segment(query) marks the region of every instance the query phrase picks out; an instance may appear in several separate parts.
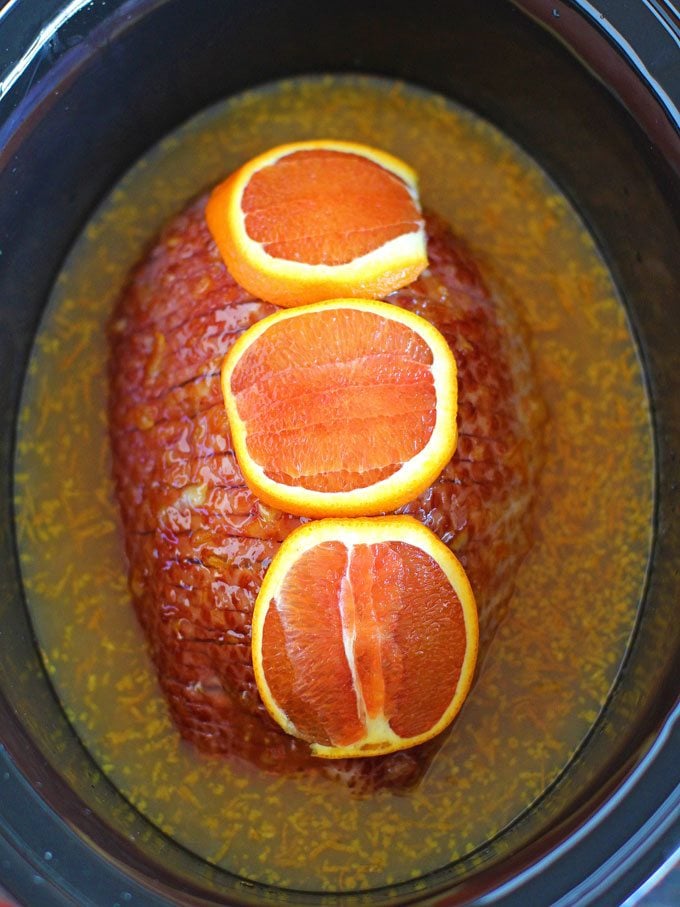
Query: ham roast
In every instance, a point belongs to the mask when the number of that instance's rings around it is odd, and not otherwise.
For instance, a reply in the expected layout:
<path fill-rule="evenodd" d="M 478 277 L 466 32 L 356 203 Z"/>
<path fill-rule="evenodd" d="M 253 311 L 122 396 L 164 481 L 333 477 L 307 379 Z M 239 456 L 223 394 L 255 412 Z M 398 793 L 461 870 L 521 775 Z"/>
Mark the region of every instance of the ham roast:
<path fill-rule="evenodd" d="M 380 757 L 333 761 L 312 759 L 306 744 L 285 734 L 268 716 L 256 689 L 250 654 L 251 612 L 262 578 L 282 539 L 304 519 L 265 507 L 246 487 L 233 454 L 220 386 L 220 365 L 237 334 L 276 309 L 240 288 L 226 270 L 204 220 L 205 198 L 201 198 L 167 225 L 154 246 L 132 274 L 110 323 L 110 423 L 116 493 L 122 518 L 131 593 L 173 719 L 181 735 L 204 752 L 243 760 L 270 772 L 324 770 L 358 791 L 409 786 L 419 778 L 442 741 Z M 428 319 L 443 333 L 455 354 L 459 379 L 459 439 L 456 453 L 439 478 L 419 498 L 400 509 L 420 519 L 451 547 L 466 568 L 479 605 L 482 655 L 507 608 L 519 564 L 529 547 L 530 506 L 540 462 L 540 405 L 534 392 L 527 342 L 518 320 L 498 302 L 466 247 L 435 217 L 427 216 L 429 268 L 412 284 L 387 299 Z"/>

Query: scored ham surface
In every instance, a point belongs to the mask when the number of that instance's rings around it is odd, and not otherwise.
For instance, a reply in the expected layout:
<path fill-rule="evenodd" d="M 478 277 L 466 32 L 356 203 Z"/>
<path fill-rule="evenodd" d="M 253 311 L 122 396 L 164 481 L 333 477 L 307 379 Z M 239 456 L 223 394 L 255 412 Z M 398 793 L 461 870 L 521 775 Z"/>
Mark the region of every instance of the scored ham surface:
<path fill-rule="evenodd" d="M 220 385 L 221 360 L 240 332 L 276 308 L 251 296 L 232 280 L 205 226 L 203 197 L 168 224 L 154 247 L 134 271 L 110 322 L 110 424 L 114 478 L 129 563 L 129 586 L 172 717 L 182 736 L 205 752 L 234 756 L 271 771 L 320 768 L 305 744 L 285 734 L 269 717 L 257 693 L 250 656 L 250 625 L 252 609 L 262 578 L 280 542 L 303 520 L 263 505 L 246 487 L 233 454 Z M 459 387 L 459 439 L 456 454 L 436 482 L 402 511 L 414 514 L 449 545 L 466 568 L 479 605 L 482 651 L 505 613 L 518 567 L 529 546 L 529 508 L 540 460 L 540 407 L 534 392 L 526 343 L 519 325 L 495 301 L 469 252 L 436 217 L 427 216 L 429 267 L 417 281 L 387 298 L 431 320 L 447 338 L 457 360 Z M 358 790 L 411 784 L 420 776 L 438 745 L 437 741 L 412 750 L 359 760 L 323 761 L 323 769 Z"/>

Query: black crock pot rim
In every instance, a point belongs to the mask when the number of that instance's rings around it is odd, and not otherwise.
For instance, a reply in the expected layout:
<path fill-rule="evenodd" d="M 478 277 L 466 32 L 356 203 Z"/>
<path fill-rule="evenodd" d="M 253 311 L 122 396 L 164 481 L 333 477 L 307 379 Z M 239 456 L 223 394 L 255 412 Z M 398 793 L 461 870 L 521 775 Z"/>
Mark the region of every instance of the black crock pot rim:
<path fill-rule="evenodd" d="M 544 841 L 531 842 L 514 855 L 491 866 L 480 869 L 472 879 L 457 880 L 450 877 L 445 866 L 414 881 L 341 895 L 344 903 L 360 903 L 369 895 L 378 904 L 412 904 L 420 902 L 424 892 L 428 902 L 448 907 L 465 903 L 504 905 L 531 903 L 550 903 L 557 907 L 598 903 L 605 894 L 611 904 L 614 891 L 628 897 L 680 847 L 680 781 L 672 782 L 673 772 L 677 777 L 677 763 L 673 757 L 680 747 L 680 705 L 679 701 L 643 754 L 617 782 L 594 811 L 591 803 L 548 833 L 551 843 L 546 849 Z M 20 862 L 21 871 L 10 887 L 17 897 L 32 896 L 26 903 L 58 905 L 80 903 L 81 887 L 53 870 L 42 854 L 25 849 L 20 835 L 0 821 L 0 862 L 9 855 Z M 153 879 L 108 854 L 97 852 L 97 879 L 112 876 L 105 881 L 150 906 L 186 902 L 175 898 L 180 892 L 169 887 L 170 878 Z M 0 743 L 0 762 L 5 754 L 11 758 L 12 779 L 20 782 L 21 793 L 29 796 L 22 804 L 28 821 L 51 823 L 59 833 L 60 851 L 75 858 L 91 844 L 77 827 L 54 811 L 11 757 L 11 750 Z M 337 894 L 281 888 L 246 881 L 225 870 L 217 871 L 243 887 L 223 891 L 230 904 L 247 906 L 260 903 L 259 894 L 296 900 L 297 905 L 334 904 Z M 574 886 L 554 900 L 554 887 L 545 871 L 570 863 L 572 868 L 586 865 L 596 835 L 606 835 L 608 856 Z M 189 904 L 217 905 L 221 892 L 187 892 Z M 668 782 L 651 800 L 646 782 L 651 772 Z M 503 867 L 502 880 L 491 886 L 484 884 L 490 873 L 498 874 L 499 865 Z M 45 901 L 36 883 L 48 880 L 52 886 Z M 612 822 L 620 824 L 616 846 L 612 848 Z M 527 852 L 535 851 L 536 857 L 527 864 Z M 92 811 L 83 804 L 83 815 L 92 815 Z M 172 842 L 174 847 L 187 851 L 183 846 Z M 114 789 L 106 777 L 103 781 Z"/>
<path fill-rule="evenodd" d="M 549 12 L 542 0 L 509 0 L 554 33 L 550 20 L 559 20 L 565 11 L 574 10 L 597 31 L 605 37 L 607 41 L 630 66 L 655 100 L 676 132 L 680 132 L 680 15 L 672 0 L 640 0 L 635 4 L 623 4 L 618 0 L 555 0 Z M 597 58 L 582 51 L 583 59 L 597 75 Z M 646 119 L 649 126 L 650 120 L 640 108 L 631 110 L 636 119 Z M 677 52 L 663 57 L 663 48 L 674 48 Z M 616 84 L 609 84 L 610 90 L 616 91 Z"/>
<path fill-rule="evenodd" d="M 677 738 L 677 728 L 678 708 L 672 714 L 667 717 L 665 725 L 660 732 L 659 737 L 650 750 L 636 766 L 617 791 L 624 789 L 625 785 L 629 783 L 632 785 L 638 783 L 645 771 L 649 769 L 654 759 L 659 757 L 658 749 L 663 747 L 664 742 L 669 738 L 673 732 Z M 164 4 L 167 0 L 147 0 L 140 3 L 132 1 L 121 6 L 126 7 L 138 9 L 144 7 L 145 14 Z M 567 5 L 570 7 L 582 10 L 588 7 L 592 11 L 592 4 L 579 0 L 568 0 L 567 4 L 560 4 L 563 6 Z M 598 817 L 599 813 L 595 813 L 584 823 L 583 828 L 593 827 L 599 823 Z M 676 127 L 680 126 L 680 118 L 677 107 L 673 106 L 670 115 Z M 76 12 L 85 12 L 90 4 L 83 2 L 69 4 L 70 7 L 77 7 Z M 616 794 L 610 798 L 602 809 L 602 814 L 606 813 L 610 803 L 613 804 L 616 798 Z M 518 6 L 526 9 L 527 6 L 532 5 L 522 0 L 510 0 Z M 557 854 L 561 848 L 558 847 L 544 858 L 547 861 L 551 861 L 551 854 Z M 533 874 L 533 867 L 530 867 L 523 875 L 527 877 Z M 506 887 L 506 891 L 516 887 L 516 883 L 509 883 Z M 565 843 L 564 851 L 570 849 L 568 842 Z M 539 863 L 536 863 L 536 872 L 540 872 Z M 499 895 L 503 894 L 502 890 L 496 889 Z M 673 802 L 677 805 L 677 801 L 672 799 L 668 802 Z M 645 5 L 648 5 L 649 0 L 644 0 Z M 489 897 L 493 896 L 494 892 L 489 892 Z M 2 27 L 2 21 L 0 17 L 0 27 Z M 447 899 L 446 903 L 454 903 Z M 540 862 L 541 867 L 546 863 Z M 14 6 L 13 3 L 8 6 Z M 666 112 L 669 113 L 668 107 Z"/>
<path fill-rule="evenodd" d="M 658 48 L 680 51 L 680 14 L 672 0 L 638 0 L 637 4 L 622 4 L 617 0 L 555 0 L 551 5 L 539 0 L 505 0 L 539 22 L 562 42 L 555 25 L 565 12 L 574 12 L 593 29 L 601 33 L 642 82 L 676 133 L 680 133 L 680 53 L 663 57 Z M 54 59 L 69 51 L 69 42 L 60 44 L 59 33 L 82 23 L 86 28 L 90 20 L 98 23 L 102 18 L 102 10 L 93 9 L 92 0 L 71 0 L 63 11 L 63 0 L 44 0 L 33 7 L 30 28 L 34 35 L 26 50 L 27 12 L 23 3 L 20 17 L 14 13 L 21 0 L 10 0 L 0 10 L 0 27 L 3 33 L 4 53 L 11 62 L 0 76 L 0 100 L 8 98 L 13 108 L 18 106 L 28 91 L 24 78 L 34 59 L 48 46 L 53 44 L 51 52 Z M 173 0 L 113 0 L 112 13 L 119 27 Z M 652 121 L 639 108 L 631 112 L 638 121 L 642 117 L 648 127 Z M 582 60 L 596 72 L 595 60 L 584 54 Z M 46 20 L 44 10 L 48 3 L 54 15 Z M 102 0 L 104 15 L 108 15 L 107 0 Z M 675 164 L 680 165 L 680 155 Z"/>

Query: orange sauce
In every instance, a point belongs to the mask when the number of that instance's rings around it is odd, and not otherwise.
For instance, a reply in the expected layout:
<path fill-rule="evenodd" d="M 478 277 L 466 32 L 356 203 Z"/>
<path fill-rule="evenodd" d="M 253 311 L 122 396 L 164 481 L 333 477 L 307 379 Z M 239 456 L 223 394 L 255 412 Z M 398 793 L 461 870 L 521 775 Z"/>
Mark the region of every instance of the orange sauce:
<path fill-rule="evenodd" d="M 84 230 L 56 283 L 30 362 L 19 426 L 16 471 L 17 524 L 25 588 L 44 662 L 74 727 L 104 772 L 150 821 L 199 856 L 246 878 L 286 887 L 331 891 L 361 890 L 414 878 L 472 854 L 512 824 L 562 773 L 602 710 L 629 642 L 642 590 L 651 539 L 653 453 L 647 398 L 638 355 L 615 286 L 590 236 L 564 197 L 529 157 L 488 123 L 435 95 L 387 81 L 356 77 L 293 80 L 242 95 L 204 112 L 158 145 L 126 175 Z M 538 383 L 548 406 L 547 449 L 535 514 L 536 542 L 520 573 L 510 611 L 487 651 L 473 692 L 426 776 L 414 790 L 400 796 L 385 790 L 368 799 L 353 799 L 342 785 L 316 777 L 270 778 L 243 764 L 201 757 L 181 740 L 169 721 L 130 603 L 111 484 L 105 410 L 107 351 L 104 326 L 127 272 L 161 226 L 191 198 L 249 157 L 281 142 L 327 135 L 377 145 L 408 161 L 420 173 L 422 202 L 445 217 L 510 289 L 531 332 Z"/>

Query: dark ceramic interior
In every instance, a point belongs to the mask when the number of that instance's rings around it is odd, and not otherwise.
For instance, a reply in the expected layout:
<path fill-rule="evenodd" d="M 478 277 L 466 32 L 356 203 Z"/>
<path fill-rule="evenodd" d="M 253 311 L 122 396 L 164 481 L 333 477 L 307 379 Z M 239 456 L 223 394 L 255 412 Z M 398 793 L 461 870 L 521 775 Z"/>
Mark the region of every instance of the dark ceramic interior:
<path fill-rule="evenodd" d="M 491 120 L 529 151 L 571 199 L 595 235 L 619 286 L 644 362 L 653 411 L 657 475 L 655 541 L 634 641 L 607 708 L 568 770 L 535 808 L 466 863 L 428 875 L 424 885 L 407 884 L 345 899 L 359 903 L 406 904 L 430 898 L 439 903 L 620 903 L 668 858 L 679 843 L 680 730 L 676 706 L 680 660 L 680 377 L 680 257 L 678 247 L 680 145 L 676 106 L 680 93 L 680 58 L 671 5 L 664 3 L 591 4 L 462 0 L 325 4 L 308 0 L 135 0 L 78 5 L 24 0 L 0 9 L 0 40 L 7 62 L 0 112 L 0 880 L 25 904 L 103 904 L 338 903 L 334 897 L 268 890 L 216 870 L 161 835 L 108 784 L 70 728 L 41 667 L 24 603 L 13 533 L 12 478 L 14 427 L 22 382 L 33 336 L 53 280 L 74 238 L 99 201 L 128 167 L 159 138 L 203 107 L 245 88 L 293 74 L 356 71 L 404 79 L 454 98 Z M 22 54 L 61 10 L 63 23 L 49 32 L 23 69 Z"/>

